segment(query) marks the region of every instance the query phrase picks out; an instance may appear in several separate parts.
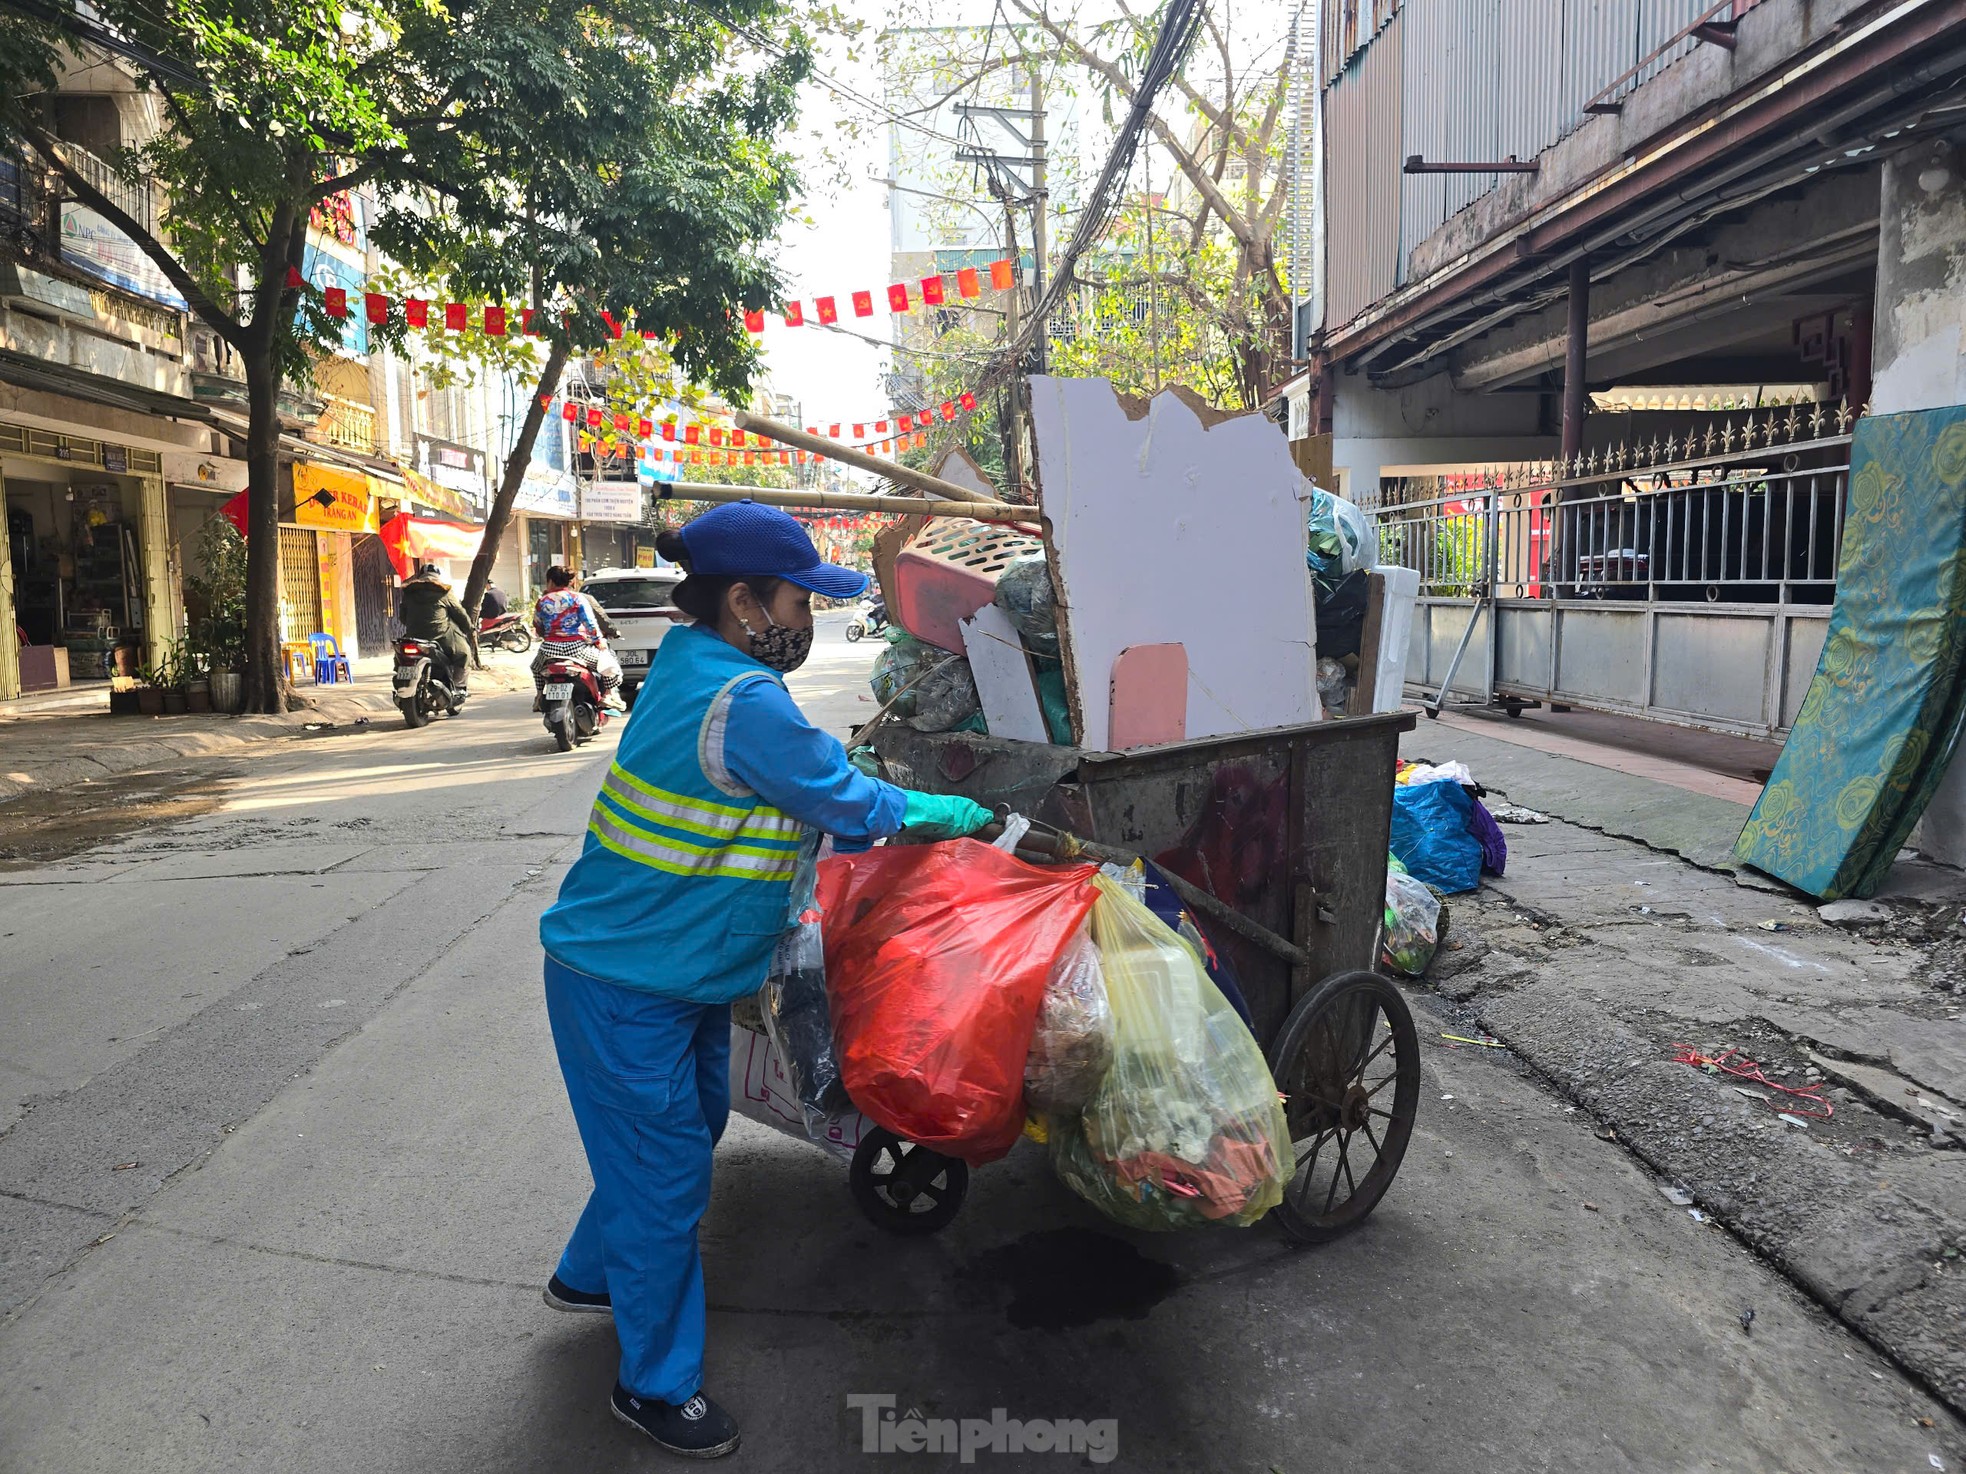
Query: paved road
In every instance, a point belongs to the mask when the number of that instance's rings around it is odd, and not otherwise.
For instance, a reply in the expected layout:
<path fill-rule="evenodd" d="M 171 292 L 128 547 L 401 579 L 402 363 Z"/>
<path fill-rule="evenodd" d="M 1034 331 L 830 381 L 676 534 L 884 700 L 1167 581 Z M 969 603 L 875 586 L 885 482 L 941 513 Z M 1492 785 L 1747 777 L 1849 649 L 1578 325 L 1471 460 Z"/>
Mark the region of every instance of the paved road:
<path fill-rule="evenodd" d="M 610 743 L 558 756 L 519 696 L 492 696 L 449 724 L 289 744 L 215 771 L 217 808 L 168 828 L 145 828 L 51 866 L 0 873 L 0 1104 L 0 1471 L 648 1469 L 663 1460 L 604 1414 L 615 1346 L 606 1321 L 551 1313 L 537 1293 L 589 1185 L 548 1043 L 537 978 L 536 922 L 574 849 Z M 1504 1056 L 1437 1041 L 1444 1022 L 1423 1014 L 1428 1088 L 1406 1169 L 1371 1224 L 1337 1246 L 1294 1252 L 1266 1228 L 1161 1238 L 1116 1233 L 1055 1185 L 1032 1148 L 979 1174 L 961 1219 L 931 1241 L 890 1240 L 857 1217 L 836 1166 L 815 1150 L 738 1119 L 726 1139 L 703 1237 L 712 1299 L 711 1387 L 746 1423 L 737 1470 L 867 1469 L 851 1395 L 886 1393 L 935 1417 L 1116 1419 L 1121 1470 L 1919 1470 L 1962 1467 L 1966 1442 L 1927 1398 L 1722 1233 L 1664 1201 L 1652 1180 Z M 829 632 L 799 685 L 829 727 L 872 710 L 858 695 L 869 652 Z M 1081 1457 L 982 1455 L 983 1468 L 1078 1468 Z"/>

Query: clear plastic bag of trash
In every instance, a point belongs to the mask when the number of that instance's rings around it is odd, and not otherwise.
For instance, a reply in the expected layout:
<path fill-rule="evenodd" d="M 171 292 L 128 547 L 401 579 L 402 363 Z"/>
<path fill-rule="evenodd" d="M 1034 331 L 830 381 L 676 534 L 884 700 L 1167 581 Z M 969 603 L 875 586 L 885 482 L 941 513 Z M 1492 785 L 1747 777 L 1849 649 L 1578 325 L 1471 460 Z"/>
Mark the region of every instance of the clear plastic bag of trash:
<path fill-rule="evenodd" d="M 1395 870 L 1389 865 L 1386 892 L 1383 956 L 1388 966 L 1408 977 L 1418 978 L 1424 974 L 1437 951 L 1441 902 L 1426 885 L 1401 869 Z"/>
<path fill-rule="evenodd" d="M 827 1121 L 851 1109 L 836 1054 L 825 982 L 822 918 L 814 899 L 818 853 L 824 837 L 815 832 L 806 837 L 795 873 L 788 924 L 776 947 L 765 984 L 757 996 L 763 1023 L 805 1117 L 808 1133 L 818 1140 Z"/>
<path fill-rule="evenodd" d="M 981 708 L 970 665 L 966 658 L 944 656 L 944 663 L 930 672 L 915 689 L 915 713 L 907 719 L 910 725 L 924 732 L 940 732 L 980 724 Z"/>
<path fill-rule="evenodd" d="M 1372 526 L 1358 506 L 1321 488 L 1314 488 L 1308 519 L 1307 563 L 1321 589 L 1328 594 L 1347 574 L 1373 566 L 1378 560 L 1378 538 Z"/>
<path fill-rule="evenodd" d="M 1056 963 L 1046 986 L 1025 1069 L 1024 1089 L 1027 1111 L 1048 1114 L 1078 1112 L 1092 1096 L 1112 1063 L 1114 1047 L 1112 1014 L 1106 995 L 1100 952 L 1083 929 Z"/>
<path fill-rule="evenodd" d="M 1316 663 L 1316 687 L 1322 708 L 1329 714 L 1344 714 L 1351 687 L 1350 675 L 1342 661 L 1328 657 L 1322 657 Z"/>
<path fill-rule="evenodd" d="M 1040 552 L 1014 557 L 999 576 L 995 587 L 994 602 L 1004 610 L 1020 633 L 1028 637 L 1052 636 L 1055 650 L 1056 621 L 1053 588 L 1045 556 Z"/>
<path fill-rule="evenodd" d="M 1280 1201 L 1295 1160 L 1279 1098 L 1262 1051 L 1188 945 L 1121 885 L 1102 873 L 1090 922 L 1091 937 L 1098 947 L 1113 1025 L 1113 1061 L 1081 1113 L 1047 1118 L 1053 1167 L 1068 1187 L 1115 1221 L 1138 1229 L 1165 1230 L 1216 1222 L 1247 1226 Z"/>

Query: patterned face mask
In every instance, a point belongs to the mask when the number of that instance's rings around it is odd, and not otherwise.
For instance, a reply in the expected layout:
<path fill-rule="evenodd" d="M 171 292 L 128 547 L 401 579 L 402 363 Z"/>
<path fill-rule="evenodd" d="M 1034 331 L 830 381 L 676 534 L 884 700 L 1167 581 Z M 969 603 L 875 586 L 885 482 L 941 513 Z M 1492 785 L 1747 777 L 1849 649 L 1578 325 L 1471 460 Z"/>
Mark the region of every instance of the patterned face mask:
<path fill-rule="evenodd" d="M 776 624 L 767 613 L 768 628 L 760 633 L 745 628 L 750 640 L 752 656 L 763 664 L 782 673 L 789 673 L 799 668 L 807 659 L 814 640 L 815 631 L 811 628 L 800 629 Z"/>

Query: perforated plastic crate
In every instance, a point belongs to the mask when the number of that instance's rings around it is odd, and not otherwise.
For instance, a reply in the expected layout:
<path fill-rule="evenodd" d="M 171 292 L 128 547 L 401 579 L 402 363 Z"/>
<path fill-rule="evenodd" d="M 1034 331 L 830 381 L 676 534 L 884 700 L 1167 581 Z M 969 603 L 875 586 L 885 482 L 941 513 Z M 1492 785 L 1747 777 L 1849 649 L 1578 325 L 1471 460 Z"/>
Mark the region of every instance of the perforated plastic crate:
<path fill-rule="evenodd" d="M 983 523 L 964 518 L 939 518 L 930 520 L 920 535 L 896 556 L 894 575 L 898 620 L 905 629 L 921 640 L 960 654 L 964 648 L 959 623 L 992 600 L 997 579 L 1014 558 L 1041 550 L 1041 540 L 1035 534 L 1002 524 Z"/>

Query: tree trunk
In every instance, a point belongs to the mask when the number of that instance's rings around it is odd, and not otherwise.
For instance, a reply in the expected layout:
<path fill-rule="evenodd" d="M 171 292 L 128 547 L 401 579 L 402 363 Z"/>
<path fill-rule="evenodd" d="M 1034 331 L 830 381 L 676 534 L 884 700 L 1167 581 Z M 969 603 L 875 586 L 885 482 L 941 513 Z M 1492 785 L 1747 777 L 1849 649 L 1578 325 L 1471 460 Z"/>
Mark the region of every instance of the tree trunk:
<path fill-rule="evenodd" d="M 480 545 L 469 574 L 462 602 L 475 626 L 486 588 L 490 582 L 501 542 L 509 526 L 516 497 L 523 481 L 546 410 L 545 403 L 556 391 L 569 356 L 568 344 L 553 342 L 513 449 L 505 464 L 501 482 L 490 507 Z"/>
<path fill-rule="evenodd" d="M 248 494 L 247 551 L 245 709 L 250 712 L 283 713 L 288 683 L 280 648 L 279 591 L 279 391 L 282 376 L 274 353 L 269 349 L 261 354 L 242 356 L 248 386 L 249 422 L 247 441 Z"/>

